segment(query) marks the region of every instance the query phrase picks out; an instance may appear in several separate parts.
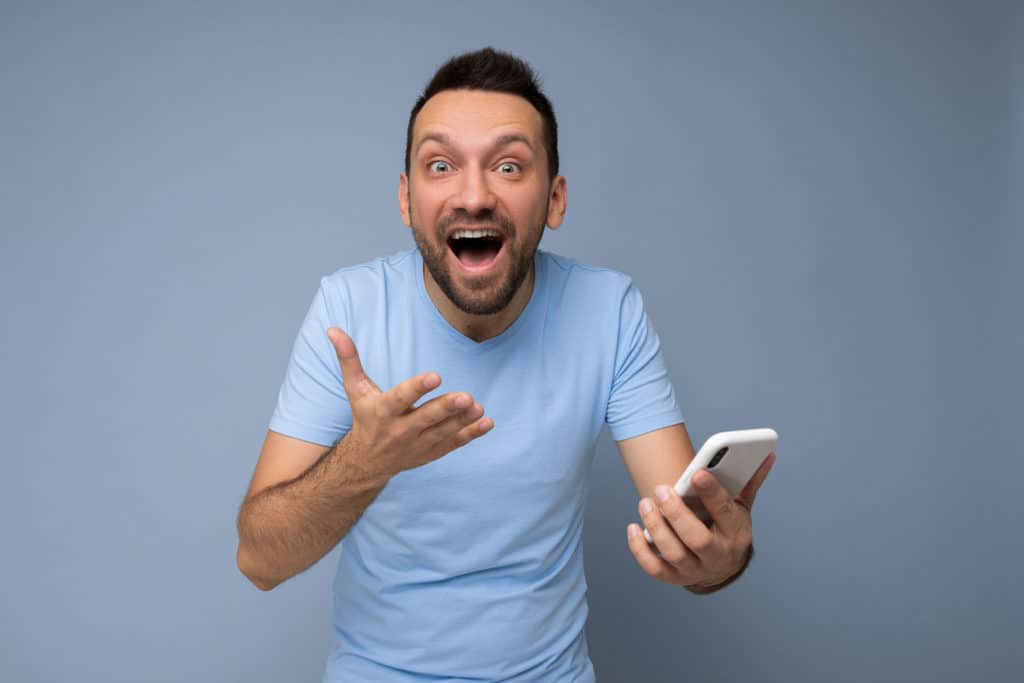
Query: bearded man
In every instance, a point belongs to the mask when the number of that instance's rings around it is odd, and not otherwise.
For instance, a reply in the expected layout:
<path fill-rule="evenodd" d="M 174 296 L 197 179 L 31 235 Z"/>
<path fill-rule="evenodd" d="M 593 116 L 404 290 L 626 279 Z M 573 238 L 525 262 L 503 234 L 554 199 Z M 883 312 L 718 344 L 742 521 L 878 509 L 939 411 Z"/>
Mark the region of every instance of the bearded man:
<path fill-rule="evenodd" d="M 638 524 L 629 524 L 625 540 L 641 568 L 656 579 L 700 593 L 715 591 L 741 574 L 752 553 L 750 506 L 775 457 L 772 453 L 740 496 L 732 498 L 707 470 L 692 478 L 714 522 L 701 523 L 670 487 L 695 455 L 651 323 L 645 313 L 641 295 L 627 275 L 538 249 L 544 229 L 558 229 L 566 212 L 566 179 L 559 175 L 555 114 L 529 66 L 517 57 L 488 48 L 452 58 L 436 73 L 410 114 L 397 202 L 416 247 L 323 276 L 299 333 L 239 519 L 238 568 L 258 587 L 267 591 L 308 568 L 341 542 L 334 588 L 334 647 L 327 661 L 325 681 L 594 681 L 584 630 L 587 612 L 581 541 L 588 471 L 600 431 L 607 424 L 639 493 L 640 518 L 654 540 L 648 544 Z"/>

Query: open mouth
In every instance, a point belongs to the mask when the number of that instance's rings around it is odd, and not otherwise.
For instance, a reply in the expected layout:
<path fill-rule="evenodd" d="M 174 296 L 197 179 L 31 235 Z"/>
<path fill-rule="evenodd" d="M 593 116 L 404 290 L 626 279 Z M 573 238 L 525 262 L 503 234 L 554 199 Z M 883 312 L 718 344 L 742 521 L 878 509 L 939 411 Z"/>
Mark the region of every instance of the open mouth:
<path fill-rule="evenodd" d="M 455 237 L 447 239 L 449 248 L 458 261 L 466 270 L 475 271 L 485 271 L 497 261 L 504 244 L 504 237 L 489 235 L 479 237 Z"/>

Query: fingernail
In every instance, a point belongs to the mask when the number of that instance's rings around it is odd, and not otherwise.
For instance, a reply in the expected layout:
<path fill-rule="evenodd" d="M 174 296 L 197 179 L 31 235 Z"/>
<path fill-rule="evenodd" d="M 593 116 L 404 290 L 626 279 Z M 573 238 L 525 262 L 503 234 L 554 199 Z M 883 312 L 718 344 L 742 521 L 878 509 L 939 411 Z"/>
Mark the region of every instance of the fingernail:
<path fill-rule="evenodd" d="M 663 485 L 657 485 L 655 489 L 655 496 L 658 501 L 662 503 L 666 502 L 669 497 L 669 492 L 667 487 Z"/>
<path fill-rule="evenodd" d="M 646 515 L 650 513 L 653 508 L 651 501 L 645 498 L 640 503 L 639 507 L 641 515 Z"/>
<path fill-rule="evenodd" d="M 436 374 L 432 374 L 425 377 L 422 382 L 424 388 L 429 389 L 436 387 L 440 383 L 440 379 Z"/>
<path fill-rule="evenodd" d="M 463 395 L 458 395 L 455 400 L 455 406 L 460 409 L 465 408 L 470 405 L 470 400 L 467 396 Z"/>
<path fill-rule="evenodd" d="M 640 533 L 636 525 L 630 524 L 627 528 L 627 533 L 629 538 L 634 538 Z"/>
<path fill-rule="evenodd" d="M 692 480 L 695 485 L 700 488 L 707 488 L 710 484 L 710 475 L 703 471 L 695 474 Z"/>

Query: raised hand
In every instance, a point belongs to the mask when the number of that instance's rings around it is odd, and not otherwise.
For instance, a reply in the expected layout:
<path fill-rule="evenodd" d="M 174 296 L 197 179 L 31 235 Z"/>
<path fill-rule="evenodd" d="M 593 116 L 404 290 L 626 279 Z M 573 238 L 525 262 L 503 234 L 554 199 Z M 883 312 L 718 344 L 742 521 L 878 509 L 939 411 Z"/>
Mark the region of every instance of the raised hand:
<path fill-rule="evenodd" d="M 364 372 L 353 340 L 339 328 L 331 327 L 326 332 L 336 351 L 347 396 L 352 409 L 353 425 L 349 437 L 356 440 L 367 454 L 368 465 L 377 474 L 389 477 L 401 472 L 433 461 L 483 435 L 493 427 L 493 421 L 483 417 L 483 408 L 466 392 L 452 392 L 434 398 L 418 407 L 413 407 L 416 401 L 442 383 L 437 373 L 428 372 L 410 378 L 383 392 Z"/>

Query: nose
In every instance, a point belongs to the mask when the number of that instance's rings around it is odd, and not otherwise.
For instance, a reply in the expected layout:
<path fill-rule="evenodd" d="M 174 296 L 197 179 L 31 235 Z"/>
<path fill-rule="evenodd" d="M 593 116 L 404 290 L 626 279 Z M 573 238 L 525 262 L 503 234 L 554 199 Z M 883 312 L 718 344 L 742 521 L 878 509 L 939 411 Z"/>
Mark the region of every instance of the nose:
<path fill-rule="evenodd" d="M 496 197 L 489 184 L 486 170 L 471 164 L 460 175 L 460 182 L 455 199 L 457 206 L 454 208 L 461 208 L 471 215 L 475 215 L 485 210 L 494 210 L 496 202 Z"/>

